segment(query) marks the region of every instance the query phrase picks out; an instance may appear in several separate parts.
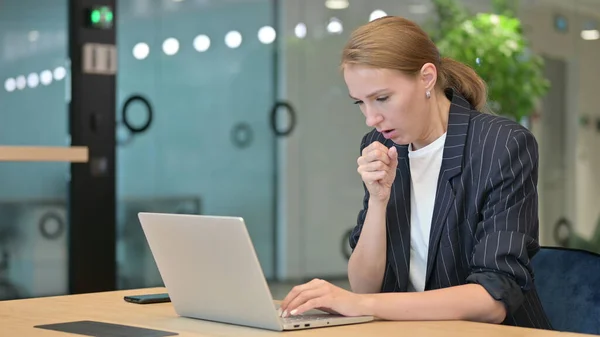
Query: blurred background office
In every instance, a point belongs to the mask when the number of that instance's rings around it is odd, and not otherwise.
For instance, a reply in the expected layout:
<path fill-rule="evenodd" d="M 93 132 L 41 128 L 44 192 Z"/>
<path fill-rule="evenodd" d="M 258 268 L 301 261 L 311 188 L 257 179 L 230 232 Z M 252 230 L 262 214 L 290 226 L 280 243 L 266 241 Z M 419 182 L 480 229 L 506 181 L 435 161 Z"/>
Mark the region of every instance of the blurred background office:
<path fill-rule="evenodd" d="M 96 97 L 116 98 L 115 218 L 102 225 L 115 229 L 115 289 L 150 287 L 163 284 L 137 221 L 138 211 L 244 216 L 266 277 L 274 287 L 319 277 L 344 283 L 349 250 L 346 234 L 354 226 L 364 192 L 355 167 L 361 138 L 368 129 L 359 110 L 350 100 L 338 67 L 340 52 L 352 29 L 383 15 L 400 15 L 427 26 L 432 35 L 440 35 L 439 1 L 387 0 L 119 0 L 108 18 L 115 20 L 118 59 L 115 92 L 97 91 Z M 540 147 L 540 237 L 542 245 L 574 247 L 600 253 L 600 112 L 597 105 L 600 49 L 600 0 L 521 0 L 515 13 L 532 58 L 542 58 L 542 78 L 531 78 L 532 83 L 514 82 L 513 92 L 527 92 L 529 86 L 549 84 L 535 105 L 516 117 L 536 134 Z M 69 104 L 72 98 L 67 0 L 1 0 L 0 13 L 0 145 L 70 145 Z M 96 193 L 94 189 L 70 192 L 71 163 L 0 162 L 0 300 L 65 294 L 69 293 L 69 205 L 73 199 Z M 447 5 L 459 5 L 472 16 L 457 19 L 474 23 L 476 13 L 493 13 L 495 0 L 442 0 Z M 510 76 L 500 71 L 512 65 L 479 54 L 476 61 L 499 69 L 493 80 L 510 82 Z M 508 22 L 504 28 L 514 35 Z"/>

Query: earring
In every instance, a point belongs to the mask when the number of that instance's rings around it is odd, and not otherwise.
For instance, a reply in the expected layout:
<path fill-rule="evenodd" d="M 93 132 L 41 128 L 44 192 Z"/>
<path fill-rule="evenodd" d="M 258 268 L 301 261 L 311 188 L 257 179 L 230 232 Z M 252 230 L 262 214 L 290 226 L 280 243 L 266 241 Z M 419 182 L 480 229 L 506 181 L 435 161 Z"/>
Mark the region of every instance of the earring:
<path fill-rule="evenodd" d="M 427 91 L 426 92 L 426 98 L 428 98 L 428 100 L 431 96 L 431 92 L 429 90 Z"/>

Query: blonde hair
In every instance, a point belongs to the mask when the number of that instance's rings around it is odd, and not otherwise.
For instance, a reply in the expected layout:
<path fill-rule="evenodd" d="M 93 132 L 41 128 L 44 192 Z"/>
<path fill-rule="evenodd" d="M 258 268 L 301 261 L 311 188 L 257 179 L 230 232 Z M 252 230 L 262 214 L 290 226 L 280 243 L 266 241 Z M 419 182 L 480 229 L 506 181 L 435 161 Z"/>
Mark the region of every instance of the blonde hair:
<path fill-rule="evenodd" d="M 418 74 L 424 64 L 431 63 L 435 65 L 438 71 L 436 86 L 442 90 L 452 88 L 462 95 L 477 110 L 481 111 L 486 108 L 487 94 L 486 84 L 470 66 L 446 57 L 441 57 L 436 46 L 426 33 L 414 22 L 400 17 L 388 16 L 367 23 L 353 32 L 342 53 L 342 66 L 349 64 L 358 64 L 377 68 L 394 69 L 406 74 L 414 76 Z"/>

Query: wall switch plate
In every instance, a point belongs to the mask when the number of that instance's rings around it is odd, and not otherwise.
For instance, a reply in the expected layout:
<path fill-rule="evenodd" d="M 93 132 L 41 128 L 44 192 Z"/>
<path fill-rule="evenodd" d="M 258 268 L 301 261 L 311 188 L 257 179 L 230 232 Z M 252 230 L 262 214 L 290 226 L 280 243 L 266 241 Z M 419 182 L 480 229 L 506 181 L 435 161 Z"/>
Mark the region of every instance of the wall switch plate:
<path fill-rule="evenodd" d="M 107 44 L 87 43 L 83 45 L 83 72 L 86 74 L 111 75 L 115 75 L 117 71 L 117 50 L 115 45 Z"/>

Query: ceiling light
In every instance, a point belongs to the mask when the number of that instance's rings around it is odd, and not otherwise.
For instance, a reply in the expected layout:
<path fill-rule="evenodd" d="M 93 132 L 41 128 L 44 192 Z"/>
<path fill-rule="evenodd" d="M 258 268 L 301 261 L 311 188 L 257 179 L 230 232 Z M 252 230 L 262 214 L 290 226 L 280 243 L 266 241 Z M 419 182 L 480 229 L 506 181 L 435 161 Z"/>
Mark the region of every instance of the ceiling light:
<path fill-rule="evenodd" d="M 349 7 L 349 3 L 348 0 L 326 0 L 325 2 L 325 6 L 330 9 L 337 10 L 341 9 L 345 9 Z"/>
<path fill-rule="evenodd" d="M 49 85 L 52 81 L 52 72 L 49 70 L 45 70 L 40 73 L 40 81 L 42 84 L 43 85 Z"/>
<path fill-rule="evenodd" d="M 145 59 L 149 54 L 150 50 L 148 44 L 141 42 L 142 43 L 137 43 L 134 47 L 132 51 L 133 55 L 136 59 L 141 60 Z"/>
<path fill-rule="evenodd" d="M 231 31 L 226 34 L 225 38 L 225 42 L 228 47 L 233 49 L 237 48 L 241 45 L 242 41 L 242 35 L 237 31 Z"/>
<path fill-rule="evenodd" d="M 582 30 L 581 33 L 581 38 L 585 40 L 596 40 L 600 39 L 600 32 L 596 29 L 591 29 L 589 30 Z"/>
<path fill-rule="evenodd" d="M 40 81 L 37 73 L 32 73 L 28 75 L 27 79 L 27 83 L 30 88 L 36 88 L 39 84 Z"/>
<path fill-rule="evenodd" d="M 332 18 L 328 24 L 327 27 L 327 31 L 332 34 L 341 34 L 343 31 L 343 27 L 342 23 L 339 19 L 335 18 Z"/>
<path fill-rule="evenodd" d="M 173 38 L 167 38 L 163 43 L 162 48 L 164 53 L 169 56 L 175 55 L 178 52 L 179 48 L 179 42 L 177 39 Z"/>
<path fill-rule="evenodd" d="M 206 35 L 198 35 L 193 41 L 193 45 L 195 49 L 199 52 L 203 52 L 207 51 L 210 47 L 211 42 L 209 37 Z"/>
<path fill-rule="evenodd" d="M 370 14 L 369 21 L 372 21 L 380 18 L 383 17 L 387 16 L 387 14 L 385 11 L 377 9 L 378 10 L 375 10 Z"/>
<path fill-rule="evenodd" d="M 297 37 L 301 39 L 305 38 L 307 33 L 307 26 L 303 23 L 298 23 L 295 27 L 294 31 L 296 36 Z"/>
<path fill-rule="evenodd" d="M 27 82 L 25 76 L 21 75 L 16 78 L 16 88 L 19 90 L 23 90 L 26 86 Z"/>
<path fill-rule="evenodd" d="M 55 81 L 59 81 L 65 78 L 66 74 L 66 70 L 65 68 L 61 66 L 56 68 L 53 73 Z"/>
<path fill-rule="evenodd" d="M 8 78 L 5 82 L 5 90 L 8 92 L 13 92 L 16 88 L 16 80 L 13 78 Z"/>
<path fill-rule="evenodd" d="M 258 38 L 261 43 L 266 44 L 270 44 L 274 41 L 276 37 L 276 33 L 275 29 L 269 26 L 265 26 L 261 28 L 260 28 L 258 32 Z"/>

